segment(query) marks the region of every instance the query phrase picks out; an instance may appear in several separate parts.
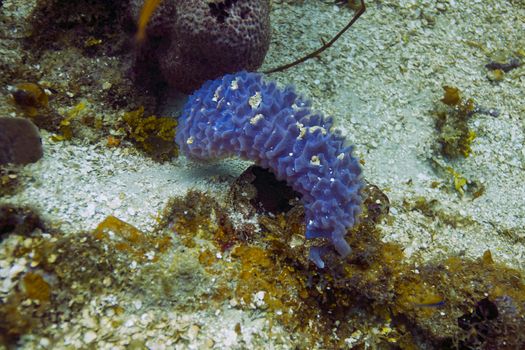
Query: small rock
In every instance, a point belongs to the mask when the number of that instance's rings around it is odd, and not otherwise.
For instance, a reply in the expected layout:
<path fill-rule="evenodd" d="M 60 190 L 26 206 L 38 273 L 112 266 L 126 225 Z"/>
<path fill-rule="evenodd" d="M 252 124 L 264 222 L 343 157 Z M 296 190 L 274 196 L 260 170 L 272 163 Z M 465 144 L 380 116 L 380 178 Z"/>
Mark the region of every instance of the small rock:
<path fill-rule="evenodd" d="M 50 264 L 53 264 L 57 259 L 58 256 L 56 254 L 52 254 L 47 258 L 47 262 Z"/>
<path fill-rule="evenodd" d="M 209 338 L 207 338 L 202 345 L 200 349 L 203 350 L 213 349 L 214 343 L 213 339 Z"/>
<path fill-rule="evenodd" d="M 108 204 L 108 207 L 112 209 L 118 209 L 121 205 L 122 204 L 120 199 L 118 197 L 114 197 Z"/>
<path fill-rule="evenodd" d="M 40 346 L 44 348 L 48 348 L 50 345 L 50 340 L 47 338 L 41 338 L 39 344 Z"/>
<path fill-rule="evenodd" d="M 503 70 L 499 69 L 495 69 L 487 72 L 487 77 L 490 81 L 495 82 L 499 82 L 503 80 L 504 79 L 505 73 Z"/>
<path fill-rule="evenodd" d="M 196 325 L 191 325 L 188 330 L 187 335 L 187 336 L 190 341 L 195 341 L 197 337 L 200 330 L 200 327 Z"/>
<path fill-rule="evenodd" d="M 259 291 L 253 295 L 253 301 L 257 307 L 261 307 L 265 306 L 265 303 L 264 298 L 266 293 L 264 292 L 266 291 Z"/>
<path fill-rule="evenodd" d="M 133 304 L 136 310 L 140 310 L 142 307 L 142 301 L 140 300 L 135 300 L 134 299 Z"/>
<path fill-rule="evenodd" d="M 15 264 L 10 268 L 9 273 L 10 278 L 12 279 L 16 278 L 16 276 L 25 270 L 27 262 L 24 258 L 22 258 Z"/>
<path fill-rule="evenodd" d="M 24 164 L 33 163 L 39 160 L 43 155 L 41 140 L 38 129 L 30 120 L 22 118 L 0 117 L 0 164 L 14 163 L 15 164 Z"/>
<path fill-rule="evenodd" d="M 97 334 L 93 331 L 89 331 L 85 333 L 83 338 L 84 342 L 88 344 L 92 342 L 97 338 Z"/>

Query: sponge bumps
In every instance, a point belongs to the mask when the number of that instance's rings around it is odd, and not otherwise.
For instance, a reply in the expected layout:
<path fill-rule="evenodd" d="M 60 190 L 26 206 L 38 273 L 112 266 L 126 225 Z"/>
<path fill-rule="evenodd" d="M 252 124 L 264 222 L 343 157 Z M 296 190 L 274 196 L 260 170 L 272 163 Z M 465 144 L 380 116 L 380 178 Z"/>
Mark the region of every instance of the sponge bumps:
<path fill-rule="evenodd" d="M 285 180 L 293 189 L 301 194 L 305 210 L 306 228 L 306 239 L 323 238 L 329 240 L 340 255 L 345 256 L 350 253 L 350 247 L 344 238 L 348 229 L 354 225 L 360 212 L 362 199 L 360 193 L 362 186 L 360 164 L 352 155 L 352 147 L 345 145 L 345 140 L 337 130 L 332 130 L 332 119 L 324 117 L 311 111 L 309 102 L 297 95 L 291 87 L 280 89 L 272 82 L 265 82 L 260 74 L 242 72 L 234 75 L 227 75 L 214 81 L 207 82 L 191 96 L 180 118 L 176 139 L 182 153 L 193 159 L 200 160 L 236 156 L 253 161 L 258 165 L 273 172 L 278 180 Z M 310 258 L 317 266 L 323 267 L 322 255 L 327 251 L 325 247 L 311 247 Z"/>
<path fill-rule="evenodd" d="M 255 70 L 260 67 L 268 50 L 270 38 L 269 0 L 164 0 L 153 17 L 148 30 L 149 44 L 144 49 L 149 59 L 156 59 L 162 76 L 168 84 L 183 92 L 191 92 L 199 87 L 207 80 L 241 70 Z"/>

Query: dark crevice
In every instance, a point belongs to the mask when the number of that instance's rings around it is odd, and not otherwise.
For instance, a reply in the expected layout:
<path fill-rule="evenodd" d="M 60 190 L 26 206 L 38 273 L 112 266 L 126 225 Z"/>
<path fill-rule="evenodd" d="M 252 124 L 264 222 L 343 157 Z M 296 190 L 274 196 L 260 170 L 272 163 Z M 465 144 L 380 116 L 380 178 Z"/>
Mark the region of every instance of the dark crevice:
<path fill-rule="evenodd" d="M 18 207 L 7 205 L 0 206 L 0 242 L 10 234 L 14 234 L 26 236 L 30 235 L 34 230 L 39 229 L 45 232 L 45 227 L 38 214 L 31 209 L 28 208 Z"/>

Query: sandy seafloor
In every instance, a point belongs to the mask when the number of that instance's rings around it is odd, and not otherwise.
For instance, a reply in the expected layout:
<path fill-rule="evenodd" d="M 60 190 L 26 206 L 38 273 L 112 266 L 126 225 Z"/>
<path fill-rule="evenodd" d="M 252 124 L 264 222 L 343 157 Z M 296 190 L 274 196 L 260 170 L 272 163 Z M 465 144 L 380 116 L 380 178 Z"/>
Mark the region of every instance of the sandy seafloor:
<path fill-rule="evenodd" d="M 443 0 L 413 1 L 369 1 L 367 11 L 356 24 L 319 58 L 271 76 L 281 84 L 294 84 L 297 90 L 311 99 L 315 109 L 335 118 L 337 126 L 355 147 L 355 154 L 364 161 L 364 177 L 383 190 L 390 200 L 391 220 L 381 226 L 385 240 L 403 244 L 408 259 L 415 253 L 429 260 L 453 254 L 475 259 L 490 249 L 494 260 L 523 271 L 525 267 L 525 158 L 524 138 L 525 118 L 525 71 L 523 66 L 507 73 L 500 82 L 488 80 L 485 64 L 497 58 L 509 59 L 525 49 L 525 4 L 520 1 Z M 44 158 L 20 171 L 21 191 L 0 199 L 1 204 L 28 205 L 37 208 L 45 220 L 61 231 L 71 233 L 91 230 L 108 215 L 113 215 L 147 232 L 156 225 L 155 219 L 171 197 L 182 195 L 192 188 L 208 191 L 218 198 L 224 197 L 231 183 L 250 163 L 230 160 L 209 165 L 197 165 L 182 158 L 166 163 L 157 163 L 130 148 L 107 148 L 103 142 L 89 143 L 79 139 L 57 143 L 50 140 L 50 133 L 42 130 Z M 283 326 L 274 323 L 270 330 L 264 309 L 243 309 L 226 305 L 221 309 L 205 309 L 172 312 L 149 303 L 147 293 L 138 297 L 124 292 L 120 295 L 98 295 L 87 302 L 83 310 L 66 322 L 53 325 L 59 339 L 52 347 L 50 339 L 28 334 L 20 343 L 20 348 L 122 348 L 133 339 L 141 339 L 148 349 L 177 348 L 203 349 L 254 348 L 293 348 L 298 342 Z M 271 18 L 273 29 L 272 43 L 263 69 L 287 62 L 300 52 L 307 52 L 319 46 L 319 37 L 327 39 L 345 25 L 352 13 L 348 9 L 314 0 L 299 1 L 274 1 Z M 442 96 L 444 85 L 455 86 L 481 106 L 501 111 L 498 117 L 476 113 L 468 122 L 477 135 L 469 157 L 452 160 L 443 159 L 436 152 L 436 130 L 432 110 Z M 440 213 L 470 221 L 469 225 L 449 226 L 416 210 L 409 210 L 403 203 L 412 203 L 419 197 L 438 201 Z M 477 199 L 454 190 L 452 175 L 433 166 L 432 157 L 451 167 L 466 178 L 484 184 L 485 192 Z M 0 249 L 0 278 L 4 297 L 17 276 L 29 267 L 29 261 L 5 256 L 6 247 Z M 107 324 L 113 315 L 99 313 L 104 303 L 118 303 L 128 310 L 122 326 L 108 330 Z M 21 1 L 3 1 L 3 11 Z M 172 333 L 164 333 L 159 314 L 170 329 Z M 242 333 L 234 331 L 235 323 L 242 323 Z M 11 239 L 5 239 L 0 245 L 8 245 Z M 372 339 L 367 344 L 373 348 Z"/>

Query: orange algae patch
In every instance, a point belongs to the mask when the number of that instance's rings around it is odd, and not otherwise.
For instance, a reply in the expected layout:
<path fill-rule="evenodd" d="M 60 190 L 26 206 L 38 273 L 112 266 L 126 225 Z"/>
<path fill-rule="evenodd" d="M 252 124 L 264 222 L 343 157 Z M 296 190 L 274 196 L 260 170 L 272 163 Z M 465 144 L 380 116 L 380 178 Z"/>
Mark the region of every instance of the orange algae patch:
<path fill-rule="evenodd" d="M 241 266 L 238 278 L 239 280 L 235 293 L 237 297 L 245 303 L 249 305 L 254 301 L 254 294 L 264 292 L 264 303 L 272 311 L 281 311 L 286 307 L 291 307 L 295 309 L 298 307 L 298 300 L 303 296 L 309 295 L 304 288 L 304 284 L 301 280 L 301 275 L 296 273 L 292 267 L 288 266 L 281 267 L 276 265 L 270 257 L 275 253 L 255 246 L 236 246 L 232 252 L 232 257 L 239 258 Z"/>
<path fill-rule="evenodd" d="M 447 316 L 453 315 L 466 304 L 471 306 L 478 301 L 488 296 L 492 300 L 505 296 L 511 297 L 518 305 L 522 305 L 525 300 L 525 285 L 523 281 L 523 277 L 519 271 L 494 262 L 488 250 L 477 260 L 468 260 L 457 257 L 451 257 L 434 265 L 424 265 L 420 267 L 420 272 L 416 274 L 412 271 L 412 267 L 396 280 L 396 298 L 393 305 L 393 310 L 397 313 L 403 313 L 420 320 L 430 317 L 435 309 L 439 309 L 445 312 Z M 523 313 L 525 309 L 522 309 L 518 312 Z M 443 324 L 444 319 L 438 322 Z"/>
<path fill-rule="evenodd" d="M 252 267 L 256 265 L 262 268 L 270 268 L 272 264 L 271 260 L 269 259 L 267 251 L 263 250 L 262 248 L 247 246 L 236 246 L 232 253 L 232 256 L 240 258 L 243 265 L 246 266 Z"/>
<path fill-rule="evenodd" d="M 206 250 L 200 253 L 198 258 L 200 263 L 205 266 L 207 267 L 211 265 L 215 262 L 215 257 L 212 252 L 208 249 L 206 249 Z"/>
<path fill-rule="evenodd" d="M 109 147 L 118 147 L 120 145 L 121 141 L 121 140 L 115 137 L 110 135 L 111 136 L 108 136 L 106 145 Z"/>
<path fill-rule="evenodd" d="M 167 236 L 151 237 L 145 234 L 134 226 L 119 219 L 113 216 L 109 216 L 100 223 L 94 231 L 94 235 L 96 239 L 110 242 L 117 250 L 128 253 L 141 262 L 149 261 L 156 262 L 160 256 L 156 253 L 163 253 L 171 246 L 171 237 Z M 154 254 L 149 255 L 150 251 Z"/>
<path fill-rule="evenodd" d="M 23 285 L 26 294 L 29 299 L 37 300 L 41 302 L 46 302 L 50 300 L 51 290 L 49 285 L 40 274 L 32 272 L 28 272 L 23 278 Z"/>
<path fill-rule="evenodd" d="M 143 6 L 141 10 L 140 15 L 138 22 L 138 28 L 136 36 L 136 40 L 140 43 L 145 39 L 145 34 L 147 25 L 155 10 L 158 6 L 162 0 L 145 0 Z"/>

